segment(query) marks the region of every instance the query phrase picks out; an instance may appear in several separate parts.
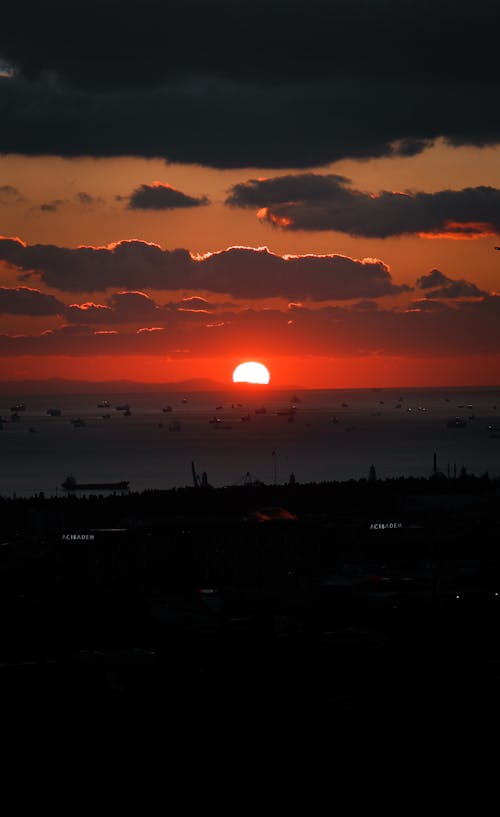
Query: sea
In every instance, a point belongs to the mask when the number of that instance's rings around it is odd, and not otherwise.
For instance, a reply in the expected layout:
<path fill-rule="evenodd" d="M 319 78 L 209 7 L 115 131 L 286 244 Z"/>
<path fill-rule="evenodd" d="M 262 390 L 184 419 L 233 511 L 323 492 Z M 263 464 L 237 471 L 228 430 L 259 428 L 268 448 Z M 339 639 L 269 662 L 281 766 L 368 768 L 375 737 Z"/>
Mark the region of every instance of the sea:
<path fill-rule="evenodd" d="M 203 476 L 213 487 L 240 485 L 257 480 L 266 483 L 342 481 L 367 477 L 372 464 L 378 478 L 429 477 L 433 471 L 435 454 L 438 469 L 445 474 L 459 474 L 463 467 L 469 474 L 500 477 L 500 386 L 484 388 L 301 390 L 297 392 L 261 389 L 257 391 L 214 390 L 183 393 L 170 391 L 116 394 L 0 395 L 0 497 L 28 497 L 42 492 L 48 496 L 65 494 L 61 484 L 71 474 L 78 483 L 110 483 L 128 480 L 131 492 L 189 486 Z"/>

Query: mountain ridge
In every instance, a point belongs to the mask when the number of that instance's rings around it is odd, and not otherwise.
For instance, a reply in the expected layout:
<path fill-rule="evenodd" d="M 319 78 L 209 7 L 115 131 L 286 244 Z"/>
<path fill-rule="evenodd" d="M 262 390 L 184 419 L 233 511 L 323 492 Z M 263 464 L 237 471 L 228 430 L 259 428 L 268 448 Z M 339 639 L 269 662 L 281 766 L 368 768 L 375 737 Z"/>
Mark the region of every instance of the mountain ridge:
<path fill-rule="evenodd" d="M 13 380 L 0 382 L 0 394 L 7 395 L 42 394 L 64 394 L 69 393 L 106 395 L 127 393 L 169 391 L 173 392 L 225 390 L 252 387 L 251 384 L 240 384 L 226 383 L 208 378 L 192 378 L 181 381 L 157 383 L 135 381 L 131 380 L 93 381 L 73 380 L 62 378 L 52 378 L 43 380 Z M 295 385 L 277 387 L 281 390 L 303 390 L 305 388 Z M 268 385 L 260 387 L 264 390 L 272 390 L 274 386 Z"/>

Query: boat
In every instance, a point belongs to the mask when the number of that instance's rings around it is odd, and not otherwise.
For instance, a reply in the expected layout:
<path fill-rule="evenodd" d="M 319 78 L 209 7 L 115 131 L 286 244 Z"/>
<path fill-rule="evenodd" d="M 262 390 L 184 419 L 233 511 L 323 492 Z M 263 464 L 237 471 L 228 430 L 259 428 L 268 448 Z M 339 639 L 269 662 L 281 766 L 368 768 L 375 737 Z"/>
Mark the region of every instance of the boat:
<path fill-rule="evenodd" d="M 17 412 L 24 411 L 27 409 L 26 408 L 25 404 L 22 403 L 12 406 L 10 409 L 11 412 Z"/>
<path fill-rule="evenodd" d="M 105 400 L 101 401 L 97 404 L 98 409 L 99 408 L 109 408 L 110 406 L 110 405 L 109 401 Z"/>
<path fill-rule="evenodd" d="M 285 417 L 287 417 L 289 422 L 293 422 L 295 418 L 296 409 L 297 408 L 293 407 L 291 409 L 278 411 L 276 412 L 276 416 Z"/>
<path fill-rule="evenodd" d="M 162 409 L 163 413 L 168 413 L 173 411 L 171 410 L 173 410 L 171 405 L 168 405 Z"/>
<path fill-rule="evenodd" d="M 46 414 L 53 417 L 61 416 L 61 410 L 56 408 L 51 408 L 47 410 Z"/>
<path fill-rule="evenodd" d="M 70 420 L 70 423 L 76 428 L 81 427 L 85 427 L 86 425 L 85 421 L 79 417 Z"/>
<path fill-rule="evenodd" d="M 467 426 L 467 422 L 465 419 L 458 417 L 454 417 L 456 418 L 451 418 L 447 421 L 446 426 L 448 428 L 464 428 Z"/>
<path fill-rule="evenodd" d="M 75 477 L 70 475 L 65 480 L 61 485 L 62 488 L 68 491 L 85 490 L 129 490 L 129 481 L 124 481 L 105 483 L 78 483 Z"/>
<path fill-rule="evenodd" d="M 173 432 L 177 432 L 181 431 L 181 425 L 179 421 L 174 421 L 169 424 L 168 429 L 168 430 Z"/>
<path fill-rule="evenodd" d="M 131 416 L 131 412 L 130 409 L 127 408 L 124 412 L 124 416 Z"/>
<path fill-rule="evenodd" d="M 115 407 L 115 410 L 118 411 L 130 411 L 130 405 L 128 404 L 123 404 Z"/>

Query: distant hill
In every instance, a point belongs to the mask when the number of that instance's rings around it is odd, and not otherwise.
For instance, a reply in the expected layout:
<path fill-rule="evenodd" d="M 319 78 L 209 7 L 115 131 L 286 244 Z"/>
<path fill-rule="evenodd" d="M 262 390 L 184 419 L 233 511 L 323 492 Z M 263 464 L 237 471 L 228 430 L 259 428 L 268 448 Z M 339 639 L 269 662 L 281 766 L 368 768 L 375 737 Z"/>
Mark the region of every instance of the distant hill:
<path fill-rule="evenodd" d="M 144 383 L 127 380 L 99 381 L 80 381 L 58 378 L 42 380 L 25 380 L 0 382 L 0 394 L 18 395 L 31 394 L 48 394 L 83 393 L 108 395 L 112 394 L 140 392 L 177 391 L 207 391 L 217 389 L 226 388 L 230 385 L 206 378 L 195 378 L 177 382 L 153 383 Z"/>

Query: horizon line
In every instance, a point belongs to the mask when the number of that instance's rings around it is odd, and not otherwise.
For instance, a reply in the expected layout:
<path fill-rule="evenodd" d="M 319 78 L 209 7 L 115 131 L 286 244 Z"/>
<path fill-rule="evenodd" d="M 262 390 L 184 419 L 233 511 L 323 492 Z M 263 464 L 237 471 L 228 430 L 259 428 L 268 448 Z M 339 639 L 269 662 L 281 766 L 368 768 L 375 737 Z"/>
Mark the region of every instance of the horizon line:
<path fill-rule="evenodd" d="M 492 389 L 500 388 L 500 383 L 472 384 L 468 383 L 431 385 L 399 384 L 380 386 L 375 384 L 359 386 L 326 385 L 318 386 L 306 386 L 298 384 L 290 384 L 274 385 L 273 383 L 261 384 L 225 382 L 203 378 L 188 378 L 184 380 L 172 381 L 146 381 L 126 379 L 104 380 L 81 380 L 55 377 L 57 378 L 30 378 L 0 381 L 0 393 L 7 393 L 10 388 L 15 391 L 17 387 L 35 386 L 39 388 L 46 386 L 72 387 L 83 388 L 104 388 L 111 389 L 119 387 L 141 387 L 149 390 L 171 388 L 185 389 L 189 387 L 191 391 L 209 391 L 213 389 L 252 389 L 266 391 L 278 390 L 311 391 L 361 391 L 416 390 Z"/>

